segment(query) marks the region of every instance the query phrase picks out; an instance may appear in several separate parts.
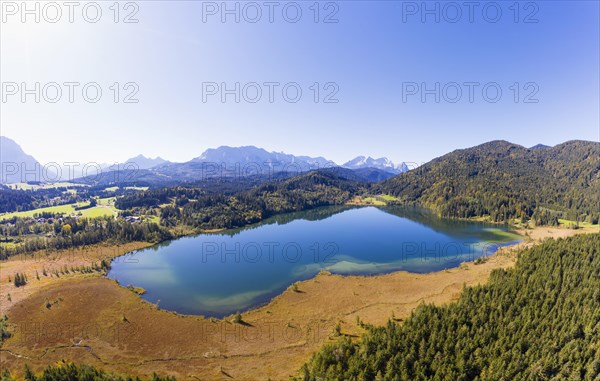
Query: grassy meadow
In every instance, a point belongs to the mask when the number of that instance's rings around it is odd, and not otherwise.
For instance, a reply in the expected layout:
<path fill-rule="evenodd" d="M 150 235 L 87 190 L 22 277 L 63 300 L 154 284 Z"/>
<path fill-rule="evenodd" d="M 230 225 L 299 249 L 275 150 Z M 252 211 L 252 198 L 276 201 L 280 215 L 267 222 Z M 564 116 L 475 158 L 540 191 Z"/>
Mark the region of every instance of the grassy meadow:
<path fill-rule="evenodd" d="M 114 205 L 115 197 L 110 197 L 104 198 L 97 199 L 97 206 L 91 208 L 80 210 L 75 210 L 75 207 L 87 206 L 88 202 L 85 202 L 48 207 L 40 208 L 27 211 L 7 213 L 0 215 L 0 221 L 17 217 L 25 218 L 26 217 L 33 217 L 42 213 L 57 213 L 74 214 L 79 215 L 81 212 L 81 217 L 90 218 L 105 216 L 115 216 L 118 212 Z"/>

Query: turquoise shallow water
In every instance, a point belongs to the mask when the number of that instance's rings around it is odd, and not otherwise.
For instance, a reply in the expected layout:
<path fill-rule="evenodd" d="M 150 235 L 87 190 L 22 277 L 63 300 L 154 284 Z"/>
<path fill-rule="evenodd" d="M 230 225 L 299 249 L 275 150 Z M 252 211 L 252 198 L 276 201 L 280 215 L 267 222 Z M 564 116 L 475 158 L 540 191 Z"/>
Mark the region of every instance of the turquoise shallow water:
<path fill-rule="evenodd" d="M 520 237 L 509 233 L 507 227 L 470 222 L 441 219 L 426 211 L 417 209 L 364 207 L 360 208 L 328 207 L 304 212 L 293 213 L 275 217 L 245 228 L 181 238 L 127 254 L 114 260 L 108 278 L 116 279 L 123 285 L 132 285 L 144 288 L 148 292 L 141 297 L 165 309 L 181 313 L 220 317 L 263 304 L 295 282 L 313 277 L 322 269 L 341 274 L 373 275 L 401 270 L 418 273 L 425 273 L 451 268 L 484 255 L 490 255 L 500 246 L 516 242 Z"/>

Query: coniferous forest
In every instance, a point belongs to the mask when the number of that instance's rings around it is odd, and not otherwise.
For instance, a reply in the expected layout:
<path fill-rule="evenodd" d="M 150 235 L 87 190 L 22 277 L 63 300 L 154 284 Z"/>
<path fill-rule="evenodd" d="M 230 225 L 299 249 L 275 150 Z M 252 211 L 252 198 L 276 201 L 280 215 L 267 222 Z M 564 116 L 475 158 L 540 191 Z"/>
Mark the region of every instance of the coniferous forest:
<path fill-rule="evenodd" d="M 566 239 L 550 240 L 521 252 L 516 267 L 508 270 L 494 270 L 487 285 L 465 288 L 458 301 L 447 306 L 424 305 L 416 309 L 410 318 L 400 325 L 391 320 L 383 327 L 369 327 L 357 345 L 347 337 L 335 344 L 325 346 L 303 369 L 303 380 L 495 380 L 598 380 L 600 376 L 600 234 L 585 234 Z"/>

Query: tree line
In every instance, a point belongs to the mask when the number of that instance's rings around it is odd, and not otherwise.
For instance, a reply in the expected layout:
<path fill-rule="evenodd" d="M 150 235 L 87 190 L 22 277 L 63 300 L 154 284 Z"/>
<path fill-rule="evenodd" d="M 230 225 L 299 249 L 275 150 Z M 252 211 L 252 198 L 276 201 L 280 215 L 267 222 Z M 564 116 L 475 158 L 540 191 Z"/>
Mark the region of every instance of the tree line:
<path fill-rule="evenodd" d="M 32 219 L 18 219 L 14 225 L 0 224 L 0 237 L 18 237 L 22 235 L 48 233 L 42 237 L 24 239 L 22 243 L 10 246 L 0 244 L 0 259 L 4 259 L 17 254 L 33 252 L 39 250 L 58 250 L 102 243 L 110 243 L 117 244 L 137 241 L 157 243 L 174 237 L 169 231 L 155 223 L 144 222 L 138 223 L 132 223 L 109 216 L 93 218 L 75 218 L 67 217 L 52 223 L 37 223 Z"/>

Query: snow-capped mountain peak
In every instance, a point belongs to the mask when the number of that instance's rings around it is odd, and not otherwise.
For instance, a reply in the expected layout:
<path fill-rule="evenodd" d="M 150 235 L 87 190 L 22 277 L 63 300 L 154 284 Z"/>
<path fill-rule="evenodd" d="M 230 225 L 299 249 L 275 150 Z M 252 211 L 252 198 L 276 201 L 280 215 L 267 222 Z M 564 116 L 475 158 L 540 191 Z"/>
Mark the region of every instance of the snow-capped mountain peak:
<path fill-rule="evenodd" d="M 405 163 L 402 163 L 396 166 L 391 160 L 386 157 L 375 159 L 369 156 L 357 156 L 357 157 L 345 163 L 343 166 L 350 169 L 369 168 L 375 168 L 394 173 L 399 173 L 406 172 L 408 169 Z"/>

